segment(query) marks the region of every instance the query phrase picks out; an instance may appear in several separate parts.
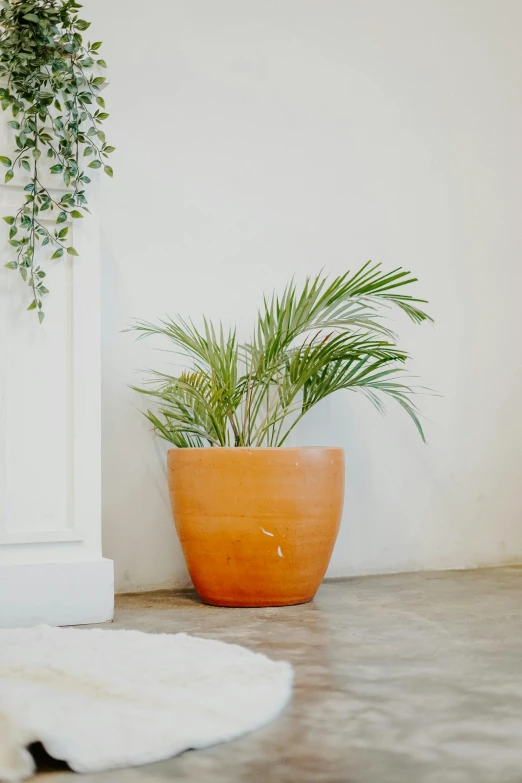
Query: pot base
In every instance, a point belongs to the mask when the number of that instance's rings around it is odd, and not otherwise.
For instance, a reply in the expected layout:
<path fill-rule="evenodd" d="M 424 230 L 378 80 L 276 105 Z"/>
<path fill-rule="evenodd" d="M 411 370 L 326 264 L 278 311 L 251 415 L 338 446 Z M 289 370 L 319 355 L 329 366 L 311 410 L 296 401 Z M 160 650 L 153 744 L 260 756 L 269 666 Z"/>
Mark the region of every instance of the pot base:
<path fill-rule="evenodd" d="M 235 600 L 216 599 L 200 596 L 201 600 L 205 605 L 229 608 L 262 608 L 290 606 L 306 604 L 312 601 L 314 596 L 303 598 L 286 600 L 282 599 L 250 600 L 246 599 L 243 601 Z"/>

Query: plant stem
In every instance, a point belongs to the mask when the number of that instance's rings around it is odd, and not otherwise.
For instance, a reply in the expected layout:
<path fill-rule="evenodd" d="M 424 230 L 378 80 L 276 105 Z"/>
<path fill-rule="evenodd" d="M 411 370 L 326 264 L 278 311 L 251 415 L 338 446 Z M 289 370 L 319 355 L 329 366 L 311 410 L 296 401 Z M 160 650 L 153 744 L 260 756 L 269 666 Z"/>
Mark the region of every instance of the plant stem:
<path fill-rule="evenodd" d="M 40 300 L 35 283 L 35 244 L 36 246 L 35 235 L 36 207 L 36 190 L 38 178 L 38 161 L 37 157 L 34 157 L 33 162 L 33 190 L 32 213 L 31 240 L 31 271 L 30 280 L 34 298 L 37 306 Z M 35 142 L 37 145 L 37 136 L 35 132 Z M 38 148 L 35 145 L 35 150 Z"/>

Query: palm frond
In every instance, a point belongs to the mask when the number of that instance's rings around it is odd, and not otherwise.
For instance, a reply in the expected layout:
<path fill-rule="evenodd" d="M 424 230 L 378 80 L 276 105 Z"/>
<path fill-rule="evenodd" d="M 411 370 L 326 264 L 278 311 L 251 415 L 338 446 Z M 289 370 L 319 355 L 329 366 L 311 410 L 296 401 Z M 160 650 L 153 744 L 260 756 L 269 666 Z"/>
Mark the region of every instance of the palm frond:
<path fill-rule="evenodd" d="M 408 356 L 398 345 L 396 336 L 385 323 L 386 308 L 398 307 L 417 325 L 432 318 L 419 306 L 426 302 L 403 291 L 417 280 L 401 267 L 384 274 L 380 265 L 369 262 L 354 273 L 348 272 L 330 281 L 322 274 L 307 279 L 301 288 L 292 280 L 281 295 L 264 298 L 252 339 L 240 345 L 235 330 L 225 330 L 204 319 L 201 329 L 179 317 L 165 319 L 156 324 L 137 320 L 131 328 L 141 337 L 162 336 L 186 359 L 186 369 L 176 376 L 154 371 L 149 374 L 148 388 L 135 389 L 156 401 L 157 410 L 145 414 L 160 436 L 182 448 L 207 444 L 214 446 L 282 445 L 299 420 L 319 401 L 340 390 L 361 391 L 381 413 L 385 410 L 384 399 L 392 399 L 405 410 L 424 439 L 418 410 L 412 399 L 413 391 L 403 380 Z"/>

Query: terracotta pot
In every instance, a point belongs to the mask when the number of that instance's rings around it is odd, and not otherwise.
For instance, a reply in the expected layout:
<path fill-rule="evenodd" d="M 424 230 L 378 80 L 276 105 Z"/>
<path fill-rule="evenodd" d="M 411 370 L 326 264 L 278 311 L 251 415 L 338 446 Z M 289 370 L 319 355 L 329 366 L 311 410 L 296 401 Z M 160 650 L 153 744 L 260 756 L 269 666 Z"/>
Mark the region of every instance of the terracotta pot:
<path fill-rule="evenodd" d="M 222 606 L 274 606 L 304 603 L 313 598 L 327 569 L 340 524 L 344 491 L 344 453 L 340 448 L 204 448 L 170 450 L 168 454 L 169 488 L 175 523 L 191 578 L 204 603 Z"/>

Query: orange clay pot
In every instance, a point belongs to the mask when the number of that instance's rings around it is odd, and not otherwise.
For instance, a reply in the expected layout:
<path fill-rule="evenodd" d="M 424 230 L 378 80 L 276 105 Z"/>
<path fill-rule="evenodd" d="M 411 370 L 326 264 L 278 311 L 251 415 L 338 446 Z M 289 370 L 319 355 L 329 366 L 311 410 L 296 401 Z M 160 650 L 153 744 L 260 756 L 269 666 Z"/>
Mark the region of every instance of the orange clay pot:
<path fill-rule="evenodd" d="M 344 454 L 341 448 L 191 448 L 169 450 L 168 455 L 169 488 L 175 523 L 191 578 L 197 591 L 204 602 L 212 605 L 238 607 L 275 606 L 303 603 L 312 600 L 326 572 L 340 524 L 344 492 Z"/>

